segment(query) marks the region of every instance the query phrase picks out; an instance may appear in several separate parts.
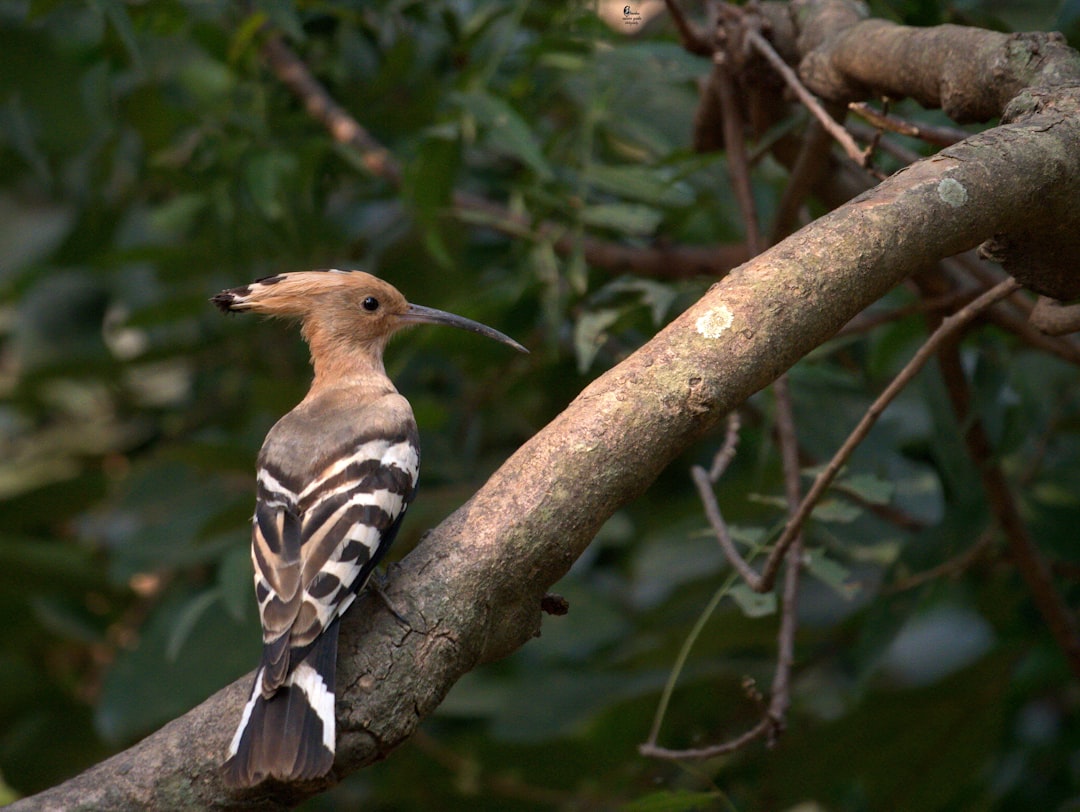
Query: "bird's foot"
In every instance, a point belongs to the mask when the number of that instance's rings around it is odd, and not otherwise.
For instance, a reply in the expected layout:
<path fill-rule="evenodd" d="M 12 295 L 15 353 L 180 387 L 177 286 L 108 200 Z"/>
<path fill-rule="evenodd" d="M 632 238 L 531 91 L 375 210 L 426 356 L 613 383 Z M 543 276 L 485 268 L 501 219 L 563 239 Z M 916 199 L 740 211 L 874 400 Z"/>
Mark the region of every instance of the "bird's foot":
<path fill-rule="evenodd" d="M 393 616 L 402 624 L 411 631 L 417 631 L 405 616 L 403 611 L 397 605 L 388 595 L 384 589 L 385 576 L 381 576 L 377 573 L 370 580 L 368 584 L 369 589 L 374 593 Z"/>

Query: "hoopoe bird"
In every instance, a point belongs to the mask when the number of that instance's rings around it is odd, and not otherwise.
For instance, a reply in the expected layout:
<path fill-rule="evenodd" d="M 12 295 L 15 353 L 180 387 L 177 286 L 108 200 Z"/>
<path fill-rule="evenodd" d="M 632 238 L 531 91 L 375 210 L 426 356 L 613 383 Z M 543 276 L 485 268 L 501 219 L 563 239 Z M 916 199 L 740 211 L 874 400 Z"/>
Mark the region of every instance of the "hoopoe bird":
<path fill-rule="evenodd" d="M 263 655 L 223 768 L 224 782 L 233 787 L 253 786 L 270 777 L 291 782 L 321 777 L 331 770 L 335 752 L 335 675 L 339 620 L 363 588 L 392 543 L 417 486 L 420 453 L 417 427 L 409 402 L 398 393 L 384 370 L 383 353 L 389 337 L 401 328 L 420 323 L 449 325 L 478 333 L 525 352 L 516 341 L 485 325 L 442 311 L 411 304 L 392 285 L 364 272 L 331 270 L 279 274 L 217 294 L 212 300 L 224 312 L 249 312 L 299 319 L 315 373 L 307 396 L 271 428 L 259 453 L 251 547 L 255 590 L 263 631 Z"/>

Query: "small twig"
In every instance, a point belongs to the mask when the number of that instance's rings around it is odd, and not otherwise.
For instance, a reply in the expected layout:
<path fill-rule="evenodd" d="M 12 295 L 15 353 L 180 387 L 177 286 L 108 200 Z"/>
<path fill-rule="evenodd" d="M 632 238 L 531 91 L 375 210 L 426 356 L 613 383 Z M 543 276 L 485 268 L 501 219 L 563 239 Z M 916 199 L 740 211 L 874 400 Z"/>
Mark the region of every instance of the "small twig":
<path fill-rule="evenodd" d="M 783 729 L 790 702 L 790 675 L 794 660 L 794 643 L 798 622 L 797 617 L 798 595 L 801 574 L 803 542 L 801 533 L 796 536 L 786 556 L 787 565 L 781 601 L 781 620 L 778 635 L 778 654 L 767 717 L 774 723 L 769 735 L 770 746 Z M 783 374 L 773 385 L 776 402 L 776 422 L 784 474 L 785 492 L 789 515 L 794 517 L 799 507 L 801 493 L 798 443 L 794 419 L 794 412 L 787 376 Z"/>
<path fill-rule="evenodd" d="M 727 417 L 726 433 L 723 445 L 714 457 L 708 476 L 713 483 L 717 482 L 727 469 L 734 458 L 737 451 L 741 421 L 738 412 L 730 412 Z"/>
<path fill-rule="evenodd" d="M 811 113 L 841 146 L 847 155 L 861 167 L 865 168 L 868 154 L 865 150 L 861 150 L 849 133 L 826 112 L 819 101 L 802 83 L 796 74 L 763 36 L 755 31 L 749 31 L 746 36 L 747 42 L 751 45 L 772 65 Z"/>
<path fill-rule="evenodd" d="M 955 128 L 913 123 L 892 115 L 887 112 L 878 111 L 864 102 L 850 102 L 847 108 L 876 128 L 915 138 L 940 147 L 946 147 L 970 137 L 970 133 Z"/>
<path fill-rule="evenodd" d="M 846 324 L 835 336 L 843 336 L 864 333 L 881 326 L 919 313 L 950 310 L 966 304 L 974 299 L 981 291 L 970 287 L 958 289 L 946 294 L 921 298 L 914 302 L 891 310 L 875 313 L 864 311 Z"/>
<path fill-rule="evenodd" d="M 667 760 L 680 760 L 703 759 L 712 758 L 733 752 L 760 738 L 765 737 L 774 726 L 769 716 L 764 716 L 755 726 L 739 736 L 726 742 L 702 748 L 696 748 L 675 750 L 658 746 L 651 742 L 639 745 L 639 753 L 643 756 Z"/>
<path fill-rule="evenodd" d="M 884 594 L 891 595 L 912 589 L 940 578 L 958 578 L 982 558 L 991 547 L 994 536 L 994 528 L 987 528 L 969 549 L 929 569 L 907 576 L 887 585 L 883 590 Z"/>
<path fill-rule="evenodd" d="M 764 736 L 771 747 L 784 728 L 787 711 L 790 704 L 790 673 L 794 658 L 794 642 L 797 625 L 797 601 L 801 569 L 800 562 L 802 552 L 800 539 L 790 549 L 783 593 L 776 666 L 768 705 L 764 703 L 753 682 L 743 682 L 749 698 L 762 710 L 762 718 L 751 728 L 735 738 L 708 747 L 676 750 L 657 746 L 659 714 L 647 743 L 639 746 L 639 752 L 644 756 L 670 760 L 706 759 L 733 752 Z M 728 429 L 723 446 L 716 456 L 709 472 L 699 466 L 692 467 L 692 473 L 707 514 L 722 545 L 735 550 L 721 516 L 712 487 L 726 469 L 734 455 L 738 437 L 739 423 L 736 413 L 728 417 Z M 794 510 L 799 502 L 799 462 L 792 407 L 785 377 L 774 384 L 777 401 L 777 426 L 785 472 L 785 488 L 790 510 Z M 734 568 L 742 574 L 737 563 L 742 560 L 736 551 L 735 557 L 729 556 Z"/>
<path fill-rule="evenodd" d="M 890 139 L 880 139 L 877 145 L 880 151 L 890 155 L 903 165 L 908 165 L 924 159 L 919 153 Z M 881 132 L 876 130 L 861 122 L 853 121 L 844 124 L 854 137 L 866 140 L 872 139 Z"/>
<path fill-rule="evenodd" d="M 708 473 L 703 467 L 694 465 L 691 469 L 691 476 L 701 499 L 709 523 L 726 557 L 737 572 L 755 591 L 760 591 L 761 578 L 746 561 L 736 548 L 721 513 Z"/>
<path fill-rule="evenodd" d="M 877 127 L 874 131 L 869 141 L 867 148 L 867 159 L 868 163 L 872 160 L 882 139 L 884 132 L 883 128 Z M 888 106 L 889 100 L 885 98 L 884 105 L 883 115 L 888 113 Z"/>
<path fill-rule="evenodd" d="M 789 174 L 789 178 L 777 208 L 771 238 L 772 243 L 778 243 L 796 230 L 800 210 L 811 190 L 828 167 L 828 157 L 832 142 L 828 132 L 815 120 L 811 120 L 803 135 L 799 153 Z"/>
<path fill-rule="evenodd" d="M 712 84 L 715 89 L 721 109 L 724 141 L 733 186 L 744 224 L 748 246 L 755 256 L 765 250 L 765 246 L 760 230 L 750 177 L 748 157 L 743 138 L 743 119 L 735 98 L 734 82 L 722 51 L 714 54 L 714 80 Z"/>

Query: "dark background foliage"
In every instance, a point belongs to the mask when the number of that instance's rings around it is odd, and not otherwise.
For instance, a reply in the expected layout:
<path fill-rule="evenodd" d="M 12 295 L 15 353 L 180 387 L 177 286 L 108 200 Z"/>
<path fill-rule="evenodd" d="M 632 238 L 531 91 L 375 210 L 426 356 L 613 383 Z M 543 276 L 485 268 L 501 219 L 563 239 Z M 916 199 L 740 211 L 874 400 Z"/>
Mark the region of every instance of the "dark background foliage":
<path fill-rule="evenodd" d="M 414 300 L 485 321 L 530 345 L 533 354 L 518 358 L 468 335 L 427 327 L 393 342 L 387 367 L 420 420 L 424 451 L 422 489 L 393 555 L 403 555 L 593 377 L 626 355 L 711 283 L 635 278 L 588 265 L 581 250 L 556 252 L 557 237 L 591 235 L 627 244 L 713 245 L 742 239 L 723 156 L 694 154 L 689 145 L 703 60 L 686 54 L 662 23 L 632 38 L 601 24 L 590 5 L 458 0 L 230 4 L 200 0 L 64 2 L 41 0 L 0 4 L 0 618 L 0 799 L 40 790 L 138 739 L 255 666 L 259 648 L 247 547 L 255 454 L 268 427 L 303 396 L 309 377 L 306 349 L 288 325 L 222 317 L 206 301 L 215 291 L 280 271 L 341 266 L 377 272 Z M 629 808 L 832 809 L 1065 809 L 1077 805 L 1077 689 L 1021 583 L 992 538 L 956 577 L 912 578 L 971 549 L 988 530 L 984 500 L 937 375 L 927 373 L 886 413 L 812 523 L 789 729 L 773 751 L 757 746 L 728 758 L 681 768 L 639 757 L 665 683 L 694 624 L 715 604 L 682 669 L 662 726 L 661 742 L 685 747 L 736 732 L 757 713 L 739 685 L 749 675 L 767 689 L 775 651 L 775 603 L 735 584 L 707 528 L 686 467 L 709 459 L 720 439 L 675 464 L 642 500 L 615 515 L 560 586 L 572 609 L 516 655 L 467 675 L 410 745 L 306 807 L 390 809 Z M 964 346 L 980 413 L 1021 496 L 1025 516 L 1075 606 L 1077 494 L 1080 490 L 1080 393 L 1074 368 L 983 328 Z M 916 314 L 864 334 L 834 340 L 791 371 L 799 436 L 809 467 L 826 460 L 927 332 Z M 365 173 L 273 77 L 258 55 L 261 26 L 281 29 L 327 89 L 406 167 L 401 189 Z M 739 456 L 718 491 L 739 540 L 752 545 L 781 516 L 782 488 L 766 395 L 746 404 Z M 874 4 L 875 14 L 920 26 L 949 21 L 1007 29 L 1077 29 L 1080 4 L 895 1 Z M 541 238 L 508 236 L 451 215 L 451 190 L 467 190 L 559 227 Z M 766 160 L 755 172 L 757 202 L 768 217 L 786 178 Z"/>

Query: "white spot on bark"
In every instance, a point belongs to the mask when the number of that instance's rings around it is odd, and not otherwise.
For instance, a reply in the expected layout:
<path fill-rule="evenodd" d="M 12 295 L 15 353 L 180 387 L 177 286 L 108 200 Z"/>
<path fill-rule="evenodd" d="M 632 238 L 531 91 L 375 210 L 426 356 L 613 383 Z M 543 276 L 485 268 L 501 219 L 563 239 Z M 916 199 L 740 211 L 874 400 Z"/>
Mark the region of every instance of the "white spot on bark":
<path fill-rule="evenodd" d="M 695 326 L 698 333 L 709 339 L 717 338 L 725 331 L 730 328 L 733 322 L 733 315 L 730 309 L 722 304 L 709 310 L 697 319 Z"/>
<path fill-rule="evenodd" d="M 964 205 L 967 201 L 968 195 L 964 186 L 958 181 L 952 178 L 944 178 L 939 183 L 937 189 L 940 199 L 949 205 L 955 208 Z"/>

